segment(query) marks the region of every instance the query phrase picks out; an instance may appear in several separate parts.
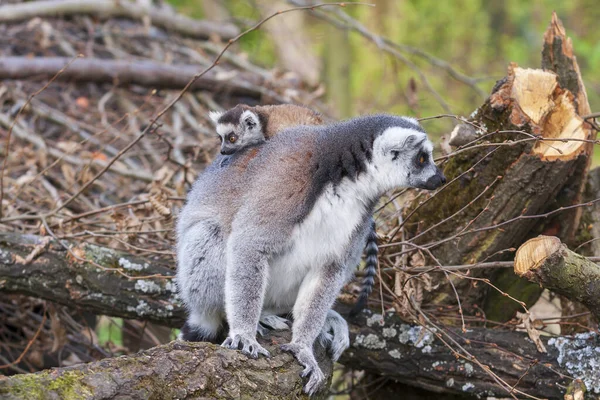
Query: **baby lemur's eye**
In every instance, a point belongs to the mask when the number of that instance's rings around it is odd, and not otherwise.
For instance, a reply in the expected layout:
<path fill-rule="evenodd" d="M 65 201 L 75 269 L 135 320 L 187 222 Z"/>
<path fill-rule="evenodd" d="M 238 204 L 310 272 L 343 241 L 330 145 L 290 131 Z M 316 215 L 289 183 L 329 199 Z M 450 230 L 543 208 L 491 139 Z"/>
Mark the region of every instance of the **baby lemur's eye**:
<path fill-rule="evenodd" d="M 420 164 L 424 164 L 426 160 L 426 159 L 425 155 L 421 154 L 419 157 L 419 162 Z"/>
<path fill-rule="evenodd" d="M 235 143 L 237 139 L 237 136 L 233 133 L 232 133 L 228 135 L 228 141 L 231 143 Z"/>

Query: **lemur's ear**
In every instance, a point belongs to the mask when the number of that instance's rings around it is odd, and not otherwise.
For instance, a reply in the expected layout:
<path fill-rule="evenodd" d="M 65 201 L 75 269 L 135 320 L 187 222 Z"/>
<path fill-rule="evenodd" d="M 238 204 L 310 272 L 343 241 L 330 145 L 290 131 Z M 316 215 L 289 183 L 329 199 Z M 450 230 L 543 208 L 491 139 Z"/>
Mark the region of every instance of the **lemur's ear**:
<path fill-rule="evenodd" d="M 258 115 L 253 112 L 249 110 L 245 110 L 242 114 L 240 118 L 240 123 L 244 128 L 244 130 L 252 131 L 257 129 L 259 130 L 261 129 L 260 122 Z"/>
<path fill-rule="evenodd" d="M 401 130 L 397 131 L 392 131 L 392 135 L 389 137 L 384 139 L 382 143 L 382 149 L 384 154 L 388 154 L 392 152 L 398 154 L 406 152 L 414 148 L 420 141 L 420 137 L 417 135 L 408 133 L 407 130 Z M 402 132 L 402 136 L 398 137 L 399 136 L 393 134 L 398 132 Z"/>
<path fill-rule="evenodd" d="M 409 148 L 413 147 L 417 139 L 417 136 L 415 135 L 408 135 L 405 140 L 402 144 L 401 147 L 407 149 L 405 148 Z"/>
<path fill-rule="evenodd" d="M 209 118 L 216 124 L 217 124 L 219 119 L 223 114 L 223 112 L 219 111 L 210 111 L 209 114 Z"/>

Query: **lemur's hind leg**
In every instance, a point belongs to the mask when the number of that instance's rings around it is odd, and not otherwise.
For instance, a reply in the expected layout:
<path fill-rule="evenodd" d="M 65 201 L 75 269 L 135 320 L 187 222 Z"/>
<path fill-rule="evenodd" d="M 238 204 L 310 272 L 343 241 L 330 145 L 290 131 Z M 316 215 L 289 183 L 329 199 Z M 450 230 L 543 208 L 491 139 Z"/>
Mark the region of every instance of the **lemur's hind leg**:
<path fill-rule="evenodd" d="M 263 337 L 269 334 L 270 331 L 275 330 L 273 331 L 289 330 L 291 323 L 288 319 L 275 315 L 266 315 L 262 314 L 260 318 L 259 323 L 257 327 L 257 333 Z"/>
<path fill-rule="evenodd" d="M 218 344 L 222 341 L 224 329 L 223 328 L 224 317 L 219 313 L 209 314 L 205 314 L 197 312 L 192 312 L 184 325 L 181 329 L 178 339 L 181 340 L 197 342 L 203 341 Z"/>
<path fill-rule="evenodd" d="M 350 345 L 349 332 L 348 326 L 346 321 L 340 314 L 333 310 L 329 310 L 322 330 L 317 339 L 329 352 L 334 362 L 338 360 L 341 355 Z"/>
<path fill-rule="evenodd" d="M 294 321 L 292 328 L 292 342 L 279 346 L 284 351 L 292 353 L 299 363 L 305 367 L 302 373 L 302 377 L 309 376 L 308 381 L 304 387 L 305 392 L 310 395 L 315 394 L 325 382 L 325 377 L 318 364 L 313 352 L 313 344 L 321 332 L 337 295 L 345 282 L 346 274 L 345 264 L 333 263 L 317 269 L 307 275 L 302 283 L 293 309 Z"/>

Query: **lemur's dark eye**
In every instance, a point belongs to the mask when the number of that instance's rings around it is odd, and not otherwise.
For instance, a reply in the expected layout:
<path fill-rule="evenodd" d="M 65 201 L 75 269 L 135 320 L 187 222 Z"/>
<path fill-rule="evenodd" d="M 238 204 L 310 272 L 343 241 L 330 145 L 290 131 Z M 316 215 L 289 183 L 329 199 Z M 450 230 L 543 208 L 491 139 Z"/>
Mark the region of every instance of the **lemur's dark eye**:
<path fill-rule="evenodd" d="M 231 143 L 235 143 L 237 140 L 237 136 L 233 133 L 232 133 L 228 135 L 228 141 Z"/>
<path fill-rule="evenodd" d="M 424 154 L 421 154 L 419 157 L 419 162 L 420 164 L 424 164 L 426 160 L 426 158 Z"/>

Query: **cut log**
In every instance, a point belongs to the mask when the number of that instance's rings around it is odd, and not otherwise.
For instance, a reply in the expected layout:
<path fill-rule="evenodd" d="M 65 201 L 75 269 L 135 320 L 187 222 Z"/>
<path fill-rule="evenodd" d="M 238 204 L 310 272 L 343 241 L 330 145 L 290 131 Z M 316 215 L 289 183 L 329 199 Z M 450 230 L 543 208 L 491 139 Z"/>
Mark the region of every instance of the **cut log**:
<path fill-rule="evenodd" d="M 518 249 L 515 260 L 514 272 L 518 275 L 524 277 L 552 291 L 584 304 L 596 317 L 600 318 L 600 266 L 584 257 L 570 250 L 556 237 L 540 236 L 526 242 Z"/>
<path fill-rule="evenodd" d="M 592 148 L 586 141 L 595 138 L 595 133 L 577 112 L 585 98 L 579 90 L 576 96 L 567 88 L 561 86 L 566 74 L 581 80 L 575 60 L 571 52 L 562 58 L 570 62 L 570 68 L 557 61 L 556 71 L 520 68 L 515 64 L 510 65 L 507 77 L 497 83 L 490 97 L 471 117 L 469 122 L 475 126 L 484 145 L 463 148 L 445 162 L 444 172 L 449 181 L 456 180 L 420 207 L 416 203 L 406 210 L 406 235 L 419 245 L 430 247 L 435 257 L 443 264 L 471 264 L 491 259 L 500 260 L 510 256 L 506 249 L 516 248 L 527 238 L 545 231 L 555 231 L 561 238 L 568 239 L 578 223 L 577 213 L 551 215 L 551 218 L 536 218 L 535 216 L 580 202 Z M 490 309 L 485 310 L 492 319 L 506 320 L 512 318 L 519 305 L 500 295 L 491 294 L 485 301 L 486 290 L 467 290 L 471 282 L 463 279 L 456 282 L 463 304 L 478 304 L 499 305 L 500 313 L 496 314 Z M 512 295 L 520 299 L 523 289 L 512 272 L 508 271 L 509 276 L 499 277 L 507 283 L 502 289 L 507 289 L 516 284 L 518 288 Z M 444 295 L 436 294 L 435 302 L 440 304 L 453 302 L 454 296 L 449 285 L 445 283 Z M 486 269 L 472 272 L 478 277 L 494 277 L 495 273 Z M 556 39 L 550 47 L 554 53 L 565 51 Z M 541 292 L 530 286 L 532 292 L 529 301 L 535 301 Z M 423 235 L 418 234 L 445 219 L 450 219 Z M 562 30 L 563 43 L 568 42 Z M 554 29 L 556 21 L 548 29 Z"/>
<path fill-rule="evenodd" d="M 302 391 L 302 379 L 300 375 L 303 368 L 291 355 L 280 352 L 276 343 L 288 342 L 292 335 L 274 336 L 270 341 L 261 340 L 273 356 L 269 359 L 251 359 L 238 352 L 207 343 L 174 342 L 131 355 L 107 359 L 91 363 L 43 371 L 38 373 L 17 375 L 0 380 L 0 398 L 8 400 L 25 399 L 62 399 L 66 398 L 89 399 L 196 399 L 200 398 L 223 399 L 289 399 L 308 398 Z M 324 374 L 331 379 L 332 364 L 322 347 L 316 346 L 317 359 Z M 325 387 L 316 398 L 324 398 L 327 391 Z"/>

